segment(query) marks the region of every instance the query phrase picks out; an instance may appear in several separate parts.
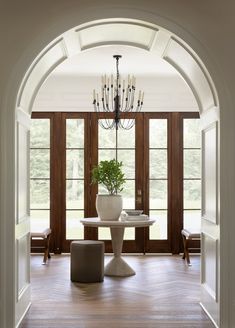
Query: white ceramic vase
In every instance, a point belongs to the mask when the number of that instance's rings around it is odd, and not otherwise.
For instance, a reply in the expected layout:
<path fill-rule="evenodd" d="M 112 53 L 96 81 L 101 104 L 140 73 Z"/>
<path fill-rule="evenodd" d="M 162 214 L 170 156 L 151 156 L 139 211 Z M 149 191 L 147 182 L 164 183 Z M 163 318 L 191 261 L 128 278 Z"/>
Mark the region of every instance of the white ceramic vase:
<path fill-rule="evenodd" d="M 96 199 L 96 209 L 100 220 L 105 221 L 116 221 L 119 219 L 122 209 L 122 196 L 120 195 L 97 194 Z"/>

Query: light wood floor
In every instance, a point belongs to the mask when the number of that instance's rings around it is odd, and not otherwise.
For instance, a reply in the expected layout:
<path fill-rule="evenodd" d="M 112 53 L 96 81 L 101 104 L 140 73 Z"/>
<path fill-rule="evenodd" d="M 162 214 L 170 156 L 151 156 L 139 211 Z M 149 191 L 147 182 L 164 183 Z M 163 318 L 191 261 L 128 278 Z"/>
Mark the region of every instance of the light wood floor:
<path fill-rule="evenodd" d="M 42 256 L 32 255 L 32 305 L 22 324 L 21 328 L 37 328 L 41 327 L 52 328 L 152 328 L 197 328 L 201 327 L 208 328 L 214 327 L 202 309 L 199 304 L 200 291 L 199 284 L 199 276 L 200 268 L 198 256 L 192 256 L 192 267 L 186 266 L 180 256 L 126 256 L 126 261 L 136 270 L 136 275 L 128 278 L 119 278 L 105 277 L 104 283 L 86 284 L 75 284 L 70 282 L 70 257 L 66 255 L 53 256 L 48 265 L 41 265 Z M 106 256 L 106 262 L 111 257 Z"/>

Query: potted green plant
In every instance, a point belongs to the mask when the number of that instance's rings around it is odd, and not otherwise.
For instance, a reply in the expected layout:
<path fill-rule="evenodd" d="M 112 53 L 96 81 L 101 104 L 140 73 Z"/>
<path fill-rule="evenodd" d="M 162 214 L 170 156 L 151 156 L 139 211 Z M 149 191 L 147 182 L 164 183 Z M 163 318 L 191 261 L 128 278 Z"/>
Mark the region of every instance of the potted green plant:
<path fill-rule="evenodd" d="M 110 160 L 101 161 L 98 165 L 93 168 L 92 173 L 92 183 L 97 183 L 102 185 L 107 190 L 107 194 L 97 194 L 96 201 L 96 207 L 98 215 L 101 220 L 118 220 L 122 210 L 122 197 L 119 193 L 123 190 L 123 186 L 125 182 L 124 174 L 122 171 L 122 162 L 119 162 L 114 159 Z"/>

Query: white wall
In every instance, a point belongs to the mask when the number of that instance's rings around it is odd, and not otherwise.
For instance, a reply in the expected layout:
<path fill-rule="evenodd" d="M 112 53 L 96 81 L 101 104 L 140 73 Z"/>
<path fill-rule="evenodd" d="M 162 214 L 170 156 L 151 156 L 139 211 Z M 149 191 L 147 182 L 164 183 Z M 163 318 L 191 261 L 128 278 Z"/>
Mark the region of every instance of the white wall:
<path fill-rule="evenodd" d="M 93 89 L 100 90 L 101 84 L 100 76 L 77 76 L 52 74 L 43 85 L 39 91 L 34 103 L 33 111 L 93 111 L 92 98 Z M 168 75 L 166 76 L 146 77 L 140 76 L 136 76 L 137 80 L 137 93 L 136 97 L 138 97 L 138 90 L 140 89 L 145 92 L 144 106 L 142 111 L 150 112 L 153 111 L 198 111 L 198 106 L 190 88 L 179 75 Z"/>

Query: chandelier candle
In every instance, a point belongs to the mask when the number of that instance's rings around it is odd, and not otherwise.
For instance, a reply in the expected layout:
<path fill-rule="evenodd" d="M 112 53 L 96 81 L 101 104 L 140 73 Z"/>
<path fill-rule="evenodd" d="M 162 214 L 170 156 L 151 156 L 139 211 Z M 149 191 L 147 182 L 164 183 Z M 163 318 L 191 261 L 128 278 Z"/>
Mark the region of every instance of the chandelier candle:
<path fill-rule="evenodd" d="M 140 112 L 143 104 L 144 96 L 144 92 L 139 91 L 138 99 L 136 104 L 134 107 L 134 102 L 136 86 L 136 77 L 128 75 L 127 84 L 127 87 L 124 80 L 120 81 L 119 68 L 119 59 L 123 56 L 119 55 L 112 56 L 116 59 L 116 79 L 114 79 L 112 74 L 110 79 L 105 75 L 101 77 L 101 104 L 99 101 L 99 96 L 94 89 L 93 92 L 93 103 L 95 112 L 99 113 L 100 112 L 107 113 L 112 111 L 115 115 L 114 119 L 105 118 L 99 121 L 100 126 L 105 129 L 114 129 L 118 130 L 118 128 L 128 130 L 132 128 L 135 122 L 135 117 L 126 119 L 121 119 L 121 113 L 135 113 Z"/>

